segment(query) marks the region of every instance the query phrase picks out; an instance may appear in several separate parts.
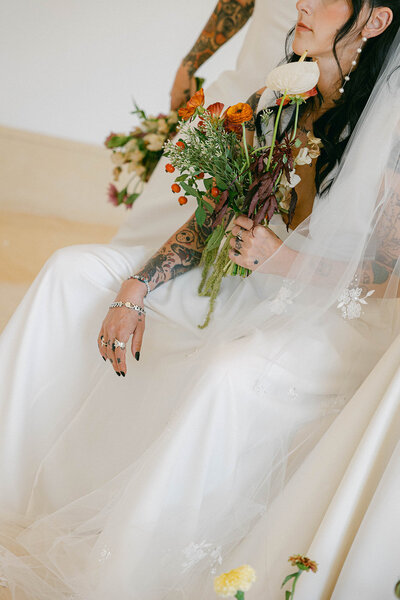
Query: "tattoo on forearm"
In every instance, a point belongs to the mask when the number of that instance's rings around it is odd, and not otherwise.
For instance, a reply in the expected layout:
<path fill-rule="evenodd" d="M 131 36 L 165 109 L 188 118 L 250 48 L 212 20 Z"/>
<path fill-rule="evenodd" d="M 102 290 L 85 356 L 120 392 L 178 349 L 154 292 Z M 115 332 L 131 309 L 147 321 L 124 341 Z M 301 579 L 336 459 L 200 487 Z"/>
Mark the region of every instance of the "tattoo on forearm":
<path fill-rule="evenodd" d="M 157 288 L 161 284 L 182 274 L 199 264 L 206 241 L 212 230 L 213 219 L 209 214 L 204 225 L 200 228 L 195 218 L 190 219 L 186 224 L 171 237 L 168 241 L 146 264 L 141 271 L 137 274 L 148 279 L 153 289 Z"/>
<path fill-rule="evenodd" d="M 250 96 L 250 98 L 246 102 L 250 105 L 251 109 L 252 107 L 253 115 L 251 120 L 246 122 L 245 124 L 245 128 L 249 131 L 255 131 L 256 129 L 256 112 L 258 104 L 262 94 L 262 90 L 259 90 Z"/>
<path fill-rule="evenodd" d="M 253 13 L 255 0 L 220 0 L 199 38 L 192 49 L 184 59 L 183 63 L 188 67 L 190 75 L 194 75 L 198 68 L 220 47 L 243 27 Z"/>

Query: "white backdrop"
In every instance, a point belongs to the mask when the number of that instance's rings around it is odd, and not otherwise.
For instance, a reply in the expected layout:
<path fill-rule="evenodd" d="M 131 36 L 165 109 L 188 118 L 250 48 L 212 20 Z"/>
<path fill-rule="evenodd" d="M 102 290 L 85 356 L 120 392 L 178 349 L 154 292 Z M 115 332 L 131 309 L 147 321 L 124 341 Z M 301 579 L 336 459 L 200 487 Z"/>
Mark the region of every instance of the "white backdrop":
<path fill-rule="evenodd" d="M 216 4 L 216 0 L 107 0 L 1 0 L 0 5 L 0 124 L 7 126 L 100 145 L 109 131 L 125 131 L 132 125 L 132 97 L 148 112 L 157 112 L 169 109 L 169 92 L 176 69 L 183 57 L 191 47 Z M 243 31 L 227 44 L 199 71 L 210 83 L 223 70 L 233 68 L 243 37 Z"/>

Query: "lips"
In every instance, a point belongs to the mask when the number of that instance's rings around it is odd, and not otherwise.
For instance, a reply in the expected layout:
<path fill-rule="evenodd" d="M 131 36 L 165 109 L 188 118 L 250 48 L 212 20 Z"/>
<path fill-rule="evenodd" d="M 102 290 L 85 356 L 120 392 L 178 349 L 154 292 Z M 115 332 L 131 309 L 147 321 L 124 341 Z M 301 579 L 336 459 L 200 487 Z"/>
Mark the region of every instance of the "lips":
<path fill-rule="evenodd" d="M 313 30 L 304 24 L 305 23 L 300 22 L 297 24 L 297 28 L 300 29 L 307 31 L 311 31 Z"/>

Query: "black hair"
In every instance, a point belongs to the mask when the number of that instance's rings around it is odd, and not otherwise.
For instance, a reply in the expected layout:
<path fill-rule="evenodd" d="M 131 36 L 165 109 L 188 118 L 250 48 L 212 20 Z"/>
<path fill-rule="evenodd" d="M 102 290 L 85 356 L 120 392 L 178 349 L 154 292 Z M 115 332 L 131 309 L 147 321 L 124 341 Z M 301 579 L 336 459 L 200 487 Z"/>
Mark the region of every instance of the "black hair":
<path fill-rule="evenodd" d="M 332 171 L 340 161 L 353 131 L 367 103 L 400 25 L 400 0 L 355 0 L 351 0 L 353 11 L 349 19 L 338 32 L 334 41 L 333 51 L 338 67 L 340 75 L 343 79 L 343 74 L 336 52 L 338 43 L 350 33 L 357 22 L 364 6 L 368 5 L 371 13 L 374 8 L 382 6 L 390 8 L 393 13 L 393 21 L 382 34 L 368 40 L 364 47 L 359 59 L 358 64 L 352 73 L 350 80 L 346 82 L 343 93 L 335 105 L 314 122 L 313 129 L 314 135 L 322 141 L 323 147 L 317 161 L 315 182 L 318 194 L 327 192 L 333 182 Z M 294 27 L 288 34 L 286 42 L 286 62 L 295 62 L 299 61 L 299 56 L 289 52 L 294 31 Z M 320 103 L 323 99 L 320 93 L 300 107 L 300 114 L 304 114 L 305 109 L 309 107 L 309 102 Z M 287 132 L 294 126 L 294 115 L 284 131 L 280 135 L 281 140 L 286 130 Z"/>

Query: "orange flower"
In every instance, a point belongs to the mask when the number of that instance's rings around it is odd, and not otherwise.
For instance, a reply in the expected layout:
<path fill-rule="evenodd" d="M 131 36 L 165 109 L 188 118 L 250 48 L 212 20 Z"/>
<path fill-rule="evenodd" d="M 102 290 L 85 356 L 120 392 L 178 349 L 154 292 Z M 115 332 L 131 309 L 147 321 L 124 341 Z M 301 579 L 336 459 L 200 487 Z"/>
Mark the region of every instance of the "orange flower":
<path fill-rule="evenodd" d="M 169 173 L 173 173 L 175 170 L 175 169 L 172 164 L 170 164 L 168 163 L 165 167 L 165 171 Z"/>
<path fill-rule="evenodd" d="M 210 113 L 212 117 L 220 117 L 224 108 L 224 104 L 220 102 L 216 102 L 208 106 L 206 110 Z"/>
<path fill-rule="evenodd" d="M 205 100 L 204 91 L 202 87 L 201 89 L 194 94 L 186 104 L 186 107 L 179 109 L 178 114 L 183 120 L 187 120 L 194 115 L 198 107 L 203 106 Z"/>
<path fill-rule="evenodd" d="M 178 199 L 178 201 L 181 206 L 186 204 L 188 201 L 188 199 L 184 196 L 180 196 Z"/>
<path fill-rule="evenodd" d="M 252 119 L 253 115 L 253 111 L 249 104 L 245 103 L 239 103 L 235 105 L 230 107 L 226 111 L 226 119 L 230 125 L 236 125 L 241 124 L 248 121 Z"/>
<path fill-rule="evenodd" d="M 317 570 L 317 563 L 311 560 L 307 557 L 303 555 L 296 555 L 289 557 L 289 563 L 290 561 L 293 566 L 297 566 L 297 567 L 303 570 L 309 571 L 310 570 L 314 572 L 314 574 Z"/>
<path fill-rule="evenodd" d="M 172 184 L 171 188 L 174 193 L 179 193 L 181 191 L 181 187 L 176 183 Z"/>

